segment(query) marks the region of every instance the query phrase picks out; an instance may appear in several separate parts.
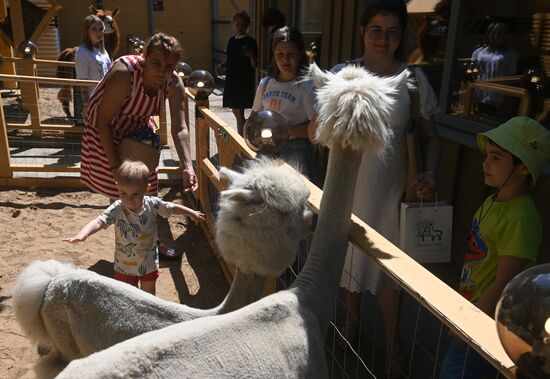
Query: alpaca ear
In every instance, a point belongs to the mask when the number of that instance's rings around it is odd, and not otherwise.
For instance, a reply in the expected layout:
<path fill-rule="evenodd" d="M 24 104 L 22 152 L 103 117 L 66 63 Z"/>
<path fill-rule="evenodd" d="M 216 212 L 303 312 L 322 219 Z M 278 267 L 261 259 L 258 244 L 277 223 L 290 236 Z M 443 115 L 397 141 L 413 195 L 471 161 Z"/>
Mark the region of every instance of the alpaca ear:
<path fill-rule="evenodd" d="M 98 12 L 97 8 L 94 7 L 96 6 L 91 5 L 90 4 L 89 9 L 93 14 L 97 14 L 97 10 Z"/>
<path fill-rule="evenodd" d="M 112 13 L 112 17 L 114 18 L 119 12 L 120 8 L 118 6 Z"/>
<path fill-rule="evenodd" d="M 221 180 L 226 180 L 230 183 L 234 182 L 242 176 L 242 174 L 232 170 L 225 167 L 222 167 L 219 171 L 219 175 Z"/>
<path fill-rule="evenodd" d="M 316 63 L 312 63 L 309 67 L 308 76 L 314 81 L 316 88 L 320 88 L 324 86 L 329 79 L 330 75 L 319 68 Z"/>
<path fill-rule="evenodd" d="M 245 205 L 250 205 L 259 203 L 261 200 L 254 191 L 249 190 L 245 189 L 228 189 L 230 190 L 225 190 L 221 193 L 223 198 Z"/>

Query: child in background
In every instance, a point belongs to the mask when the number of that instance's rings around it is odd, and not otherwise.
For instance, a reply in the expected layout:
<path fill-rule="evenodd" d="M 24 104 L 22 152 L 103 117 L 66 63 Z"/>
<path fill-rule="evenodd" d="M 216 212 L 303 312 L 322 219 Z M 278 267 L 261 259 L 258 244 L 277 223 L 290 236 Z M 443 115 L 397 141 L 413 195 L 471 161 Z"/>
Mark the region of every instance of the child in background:
<path fill-rule="evenodd" d="M 75 55 L 75 63 L 76 79 L 91 80 L 101 80 L 107 73 L 111 64 L 111 59 L 104 48 L 104 26 L 102 21 L 97 15 L 88 15 L 84 20 L 82 41 Z M 75 104 L 75 118 L 79 119 L 84 118 L 86 113 L 89 99 L 95 87 L 79 87 L 81 99 L 80 104 Z M 81 110 L 76 108 L 81 106 Z"/>
<path fill-rule="evenodd" d="M 231 108 L 236 118 L 238 132 L 242 137 L 245 120 L 244 113 L 244 108 L 251 108 L 253 103 L 255 86 L 255 71 L 258 65 L 258 50 L 256 40 L 246 33 L 251 21 L 249 15 L 244 11 L 239 11 L 233 15 L 232 23 L 235 35 L 230 38 L 226 50 L 226 57 L 224 61 L 218 65 L 218 69 L 226 65 L 226 78 L 224 87 L 223 102 L 223 106 Z"/>
<path fill-rule="evenodd" d="M 514 117 L 498 127 L 485 133 L 478 134 L 477 138 L 480 149 L 485 156 L 483 165 L 485 185 L 498 189 L 496 193 L 488 197 L 474 215 L 462 272 L 459 292 L 489 316 L 494 316 L 496 304 L 505 286 L 512 278 L 531 265 L 536 263 L 541 237 L 541 222 L 534 203 L 529 194 L 530 187 L 534 185 L 545 163 L 550 160 L 550 132 L 537 122 L 527 117 Z M 496 375 L 496 370 L 482 357 L 454 336 L 443 363 L 440 378 L 482 378 Z"/>
<path fill-rule="evenodd" d="M 285 144 L 280 153 L 281 158 L 314 182 L 317 183 L 316 167 L 312 144 L 308 138 L 308 127 L 315 124 L 316 116 L 314 87 L 312 81 L 302 81 L 300 77 L 301 71 L 305 70 L 306 64 L 304 43 L 301 32 L 293 27 L 286 26 L 275 31 L 273 38 L 273 71 L 271 75 L 263 78 L 257 88 L 252 111 L 256 112 L 264 109 L 276 111 L 287 119 L 289 127 L 289 141 Z"/>
<path fill-rule="evenodd" d="M 115 241 L 114 278 L 137 287 L 139 282 L 141 290 L 154 294 L 156 289 L 156 280 L 159 274 L 159 258 L 157 244 L 157 216 L 167 217 L 173 214 L 179 214 L 191 217 L 195 222 L 199 220 L 204 221 L 204 214 L 181 205 L 164 201 L 156 197 L 145 196 L 147 189 L 150 172 L 146 165 L 140 161 L 127 161 L 122 163 L 117 173 L 117 185 L 119 189 L 120 199 L 111 204 L 99 217 L 91 221 L 74 236 L 63 240 L 70 243 L 75 243 L 83 241 L 100 230 L 105 229 L 111 224 L 115 225 Z"/>

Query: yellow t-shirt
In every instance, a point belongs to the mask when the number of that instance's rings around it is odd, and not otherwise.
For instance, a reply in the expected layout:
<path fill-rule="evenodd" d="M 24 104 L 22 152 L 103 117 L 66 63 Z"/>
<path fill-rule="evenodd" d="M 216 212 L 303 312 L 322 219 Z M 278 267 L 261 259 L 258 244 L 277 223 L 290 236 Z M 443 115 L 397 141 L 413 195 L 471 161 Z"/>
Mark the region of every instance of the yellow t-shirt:
<path fill-rule="evenodd" d="M 476 302 L 486 289 L 496 278 L 498 264 L 501 256 L 511 256 L 526 259 L 531 266 L 536 262 L 541 238 L 541 223 L 540 218 L 532 199 L 528 196 L 524 196 L 504 202 L 493 201 L 493 195 L 486 199 L 481 207 L 475 213 L 468 239 L 468 245 L 461 277 L 459 292 L 470 301 Z"/>

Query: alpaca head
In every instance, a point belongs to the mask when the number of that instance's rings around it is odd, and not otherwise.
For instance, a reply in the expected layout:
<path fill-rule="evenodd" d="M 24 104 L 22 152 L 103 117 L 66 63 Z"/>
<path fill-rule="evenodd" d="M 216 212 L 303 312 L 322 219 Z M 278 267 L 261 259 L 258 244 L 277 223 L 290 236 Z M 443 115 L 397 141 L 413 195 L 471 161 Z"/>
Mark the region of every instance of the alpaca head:
<path fill-rule="evenodd" d="M 328 146 L 340 146 L 357 150 L 373 150 L 381 153 L 390 145 L 393 134 L 389 124 L 390 116 L 395 104 L 394 94 L 403 86 L 407 84 L 407 69 L 399 75 L 385 78 L 377 76 L 360 67 L 353 65 L 348 65 L 337 73 L 324 72 L 313 63 L 309 70 L 309 76 L 315 83 L 317 87 L 317 99 L 319 106 L 316 135 L 317 141 Z"/>
<path fill-rule="evenodd" d="M 110 34 L 114 33 L 118 31 L 118 27 L 114 18 L 118 15 L 119 11 L 118 7 L 114 10 L 98 9 L 91 5 L 90 5 L 89 9 L 92 13 L 99 17 L 102 21 L 104 26 L 104 34 Z"/>
<path fill-rule="evenodd" d="M 216 239 L 220 253 L 224 259 L 238 266 L 241 271 L 268 276 L 278 276 L 294 261 L 299 241 L 304 238 L 311 224 L 312 213 L 307 206 L 309 190 L 305 182 L 299 174 L 266 158 L 251 163 L 244 172 L 240 173 L 222 167 L 219 175 L 229 181 L 229 187 L 221 193 L 218 216 L 216 223 Z"/>

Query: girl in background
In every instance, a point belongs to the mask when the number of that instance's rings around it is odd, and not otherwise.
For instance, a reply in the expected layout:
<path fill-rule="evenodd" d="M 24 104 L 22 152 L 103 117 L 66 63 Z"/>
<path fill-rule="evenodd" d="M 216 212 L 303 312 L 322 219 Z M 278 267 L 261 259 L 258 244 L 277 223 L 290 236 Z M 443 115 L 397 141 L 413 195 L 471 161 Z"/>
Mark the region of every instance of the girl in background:
<path fill-rule="evenodd" d="M 103 36 L 104 26 L 100 18 L 95 15 L 88 15 L 84 20 L 82 41 L 75 55 L 75 61 L 76 79 L 100 81 L 106 74 L 112 62 L 108 54 L 104 49 Z M 79 119 L 84 117 L 87 110 L 88 101 L 95 87 L 89 86 L 87 87 L 79 87 L 80 100 L 79 104 L 75 104 L 75 118 Z"/>
<path fill-rule="evenodd" d="M 233 15 L 232 25 L 234 29 L 235 35 L 230 38 L 226 50 L 226 57 L 224 61 L 218 65 L 218 69 L 226 65 L 226 78 L 223 97 L 223 107 L 231 107 L 236 119 L 238 132 L 242 137 L 245 120 L 244 113 L 245 108 L 251 108 L 254 96 L 255 82 L 255 71 L 258 65 L 258 50 L 256 40 L 246 33 L 251 21 L 249 15 L 244 11 L 239 11 Z"/>
<path fill-rule="evenodd" d="M 308 138 L 308 126 L 315 123 L 316 116 L 314 86 L 312 81 L 300 81 L 300 71 L 305 69 L 306 63 L 303 38 L 299 30 L 293 27 L 286 26 L 274 32 L 272 49 L 273 53 L 273 71 L 271 75 L 263 78 L 257 88 L 252 111 L 255 112 L 264 109 L 276 111 L 286 118 L 290 128 L 289 132 L 290 138 L 280 152 L 280 156 L 287 162 L 311 180 L 316 182 L 315 164 L 312 146 Z"/>

